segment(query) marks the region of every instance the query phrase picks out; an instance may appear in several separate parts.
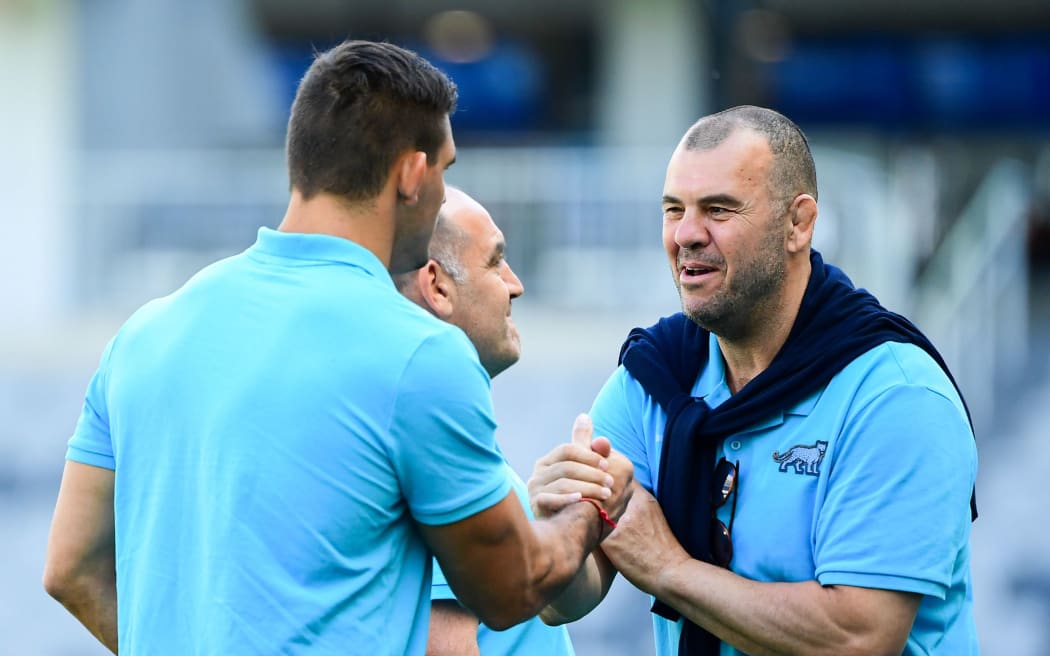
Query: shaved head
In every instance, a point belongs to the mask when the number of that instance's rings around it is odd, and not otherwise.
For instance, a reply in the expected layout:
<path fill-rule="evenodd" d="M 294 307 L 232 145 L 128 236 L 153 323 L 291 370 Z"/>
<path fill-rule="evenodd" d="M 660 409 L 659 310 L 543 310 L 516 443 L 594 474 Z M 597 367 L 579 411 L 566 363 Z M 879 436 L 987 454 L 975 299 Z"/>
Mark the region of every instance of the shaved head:
<path fill-rule="evenodd" d="M 814 162 L 806 137 L 795 123 L 778 112 L 765 108 L 753 106 L 737 106 L 700 119 L 689 130 L 683 138 L 680 146 L 686 150 L 709 150 L 718 146 L 737 130 L 743 128 L 751 130 L 761 135 L 766 141 L 773 156 L 773 162 L 769 182 L 772 196 L 783 199 L 791 199 L 800 194 L 808 194 L 817 200 L 817 182 Z"/>

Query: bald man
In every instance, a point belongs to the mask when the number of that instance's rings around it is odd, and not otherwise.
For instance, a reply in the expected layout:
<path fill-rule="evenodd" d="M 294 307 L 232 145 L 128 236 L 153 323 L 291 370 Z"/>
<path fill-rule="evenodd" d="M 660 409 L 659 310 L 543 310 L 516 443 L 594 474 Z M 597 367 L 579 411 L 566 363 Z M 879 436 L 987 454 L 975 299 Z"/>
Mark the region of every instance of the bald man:
<path fill-rule="evenodd" d="M 403 294 L 437 317 L 462 329 L 477 350 L 480 362 L 491 378 L 516 363 L 520 355 L 520 338 L 511 316 L 512 301 L 522 295 L 525 289 L 504 256 L 504 237 L 484 207 L 461 190 L 449 187 L 429 248 L 430 260 L 419 270 L 395 277 L 395 281 Z M 571 655 L 573 650 L 566 627 L 549 627 L 536 617 L 505 631 L 492 631 L 479 622 L 474 614 L 458 603 L 443 574 L 435 561 L 427 655 L 477 654 L 491 655 L 516 654 Z M 506 468 L 528 516 L 532 516 L 524 483 L 508 464 Z"/>

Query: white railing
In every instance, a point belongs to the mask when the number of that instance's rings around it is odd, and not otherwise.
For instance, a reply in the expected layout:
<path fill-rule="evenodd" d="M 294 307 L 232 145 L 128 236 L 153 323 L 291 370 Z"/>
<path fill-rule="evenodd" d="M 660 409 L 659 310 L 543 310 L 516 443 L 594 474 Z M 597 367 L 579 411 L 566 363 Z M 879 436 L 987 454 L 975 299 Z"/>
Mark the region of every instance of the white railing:
<path fill-rule="evenodd" d="M 949 365 L 966 398 L 979 436 L 991 428 L 998 389 L 1009 386 L 1024 369 L 1028 351 L 1028 273 L 1026 251 L 1026 203 L 1030 196 L 1027 168 L 1018 161 L 1004 160 L 991 169 L 959 219 L 954 223 L 917 282 L 912 316 L 936 345 Z"/>

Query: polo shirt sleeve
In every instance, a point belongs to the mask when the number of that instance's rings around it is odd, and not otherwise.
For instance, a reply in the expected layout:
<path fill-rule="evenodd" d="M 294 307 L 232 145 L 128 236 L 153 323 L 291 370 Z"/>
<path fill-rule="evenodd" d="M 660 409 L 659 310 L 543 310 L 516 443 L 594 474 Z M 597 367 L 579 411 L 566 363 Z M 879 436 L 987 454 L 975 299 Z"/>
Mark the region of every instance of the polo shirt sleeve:
<path fill-rule="evenodd" d="M 431 601 L 447 600 L 457 600 L 456 596 L 452 591 L 436 558 L 434 558 L 432 568 Z"/>
<path fill-rule="evenodd" d="M 831 467 L 822 505 L 816 518 L 814 555 L 817 579 L 822 585 L 837 584 L 904 591 L 944 598 L 952 580 L 958 554 L 965 551 L 971 522 L 969 500 L 976 476 L 976 449 L 968 421 L 955 400 L 923 385 L 897 384 L 878 394 L 850 418 L 829 457 Z"/>
<path fill-rule="evenodd" d="M 106 393 L 110 357 L 116 337 L 107 346 L 102 355 L 99 367 L 89 384 L 80 416 L 73 434 L 68 443 L 66 458 L 69 460 L 115 471 L 115 462 L 110 430 Z"/>
<path fill-rule="evenodd" d="M 653 491 L 653 478 L 650 471 L 648 452 L 650 448 L 656 448 L 659 444 L 650 444 L 646 437 L 646 409 L 649 399 L 643 388 L 621 365 L 609 378 L 597 396 L 589 412 L 594 425 L 594 435 L 607 437 L 614 448 L 624 454 L 634 464 L 634 479 L 647 490 Z"/>
<path fill-rule="evenodd" d="M 459 521 L 491 507 L 505 498 L 512 488 L 503 464 L 503 457 L 495 442 L 495 428 L 488 375 L 480 365 L 473 347 L 462 332 L 451 327 L 426 338 L 416 350 L 401 376 L 390 427 L 392 453 L 404 496 L 413 517 L 422 524 L 441 525 Z"/>
<path fill-rule="evenodd" d="M 432 558 L 432 574 L 431 601 L 444 600 L 457 600 L 445 576 L 437 559 Z M 515 472 L 505 463 L 505 470 L 510 478 L 513 489 L 522 505 L 524 512 L 530 521 L 535 520 L 528 503 L 528 493 L 527 486 Z"/>

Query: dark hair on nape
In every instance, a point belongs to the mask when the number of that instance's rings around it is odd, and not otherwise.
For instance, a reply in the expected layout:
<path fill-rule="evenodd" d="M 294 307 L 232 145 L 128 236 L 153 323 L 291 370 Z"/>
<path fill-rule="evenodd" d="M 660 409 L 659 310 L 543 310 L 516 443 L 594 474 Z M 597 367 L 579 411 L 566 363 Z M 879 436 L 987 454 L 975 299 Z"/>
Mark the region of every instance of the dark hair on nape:
<path fill-rule="evenodd" d="M 432 165 L 445 138 L 444 119 L 455 111 L 457 92 L 455 84 L 426 60 L 413 52 L 388 43 L 349 40 L 317 56 L 301 81 L 290 113 L 286 147 L 290 184 L 307 199 L 324 191 L 356 201 L 373 198 L 380 192 L 397 157 L 407 150 L 423 151 Z"/>
<path fill-rule="evenodd" d="M 770 183 L 772 195 L 785 197 L 787 203 L 799 194 L 805 193 L 817 198 L 817 184 L 815 167 L 808 141 L 801 129 L 792 121 L 776 111 L 761 107 L 745 105 L 731 108 L 702 118 L 690 128 L 683 140 L 685 150 L 707 150 L 718 146 L 738 128 L 745 127 L 764 135 L 774 157 Z"/>

